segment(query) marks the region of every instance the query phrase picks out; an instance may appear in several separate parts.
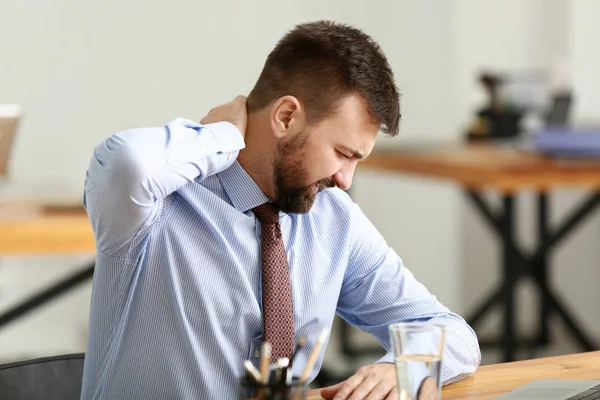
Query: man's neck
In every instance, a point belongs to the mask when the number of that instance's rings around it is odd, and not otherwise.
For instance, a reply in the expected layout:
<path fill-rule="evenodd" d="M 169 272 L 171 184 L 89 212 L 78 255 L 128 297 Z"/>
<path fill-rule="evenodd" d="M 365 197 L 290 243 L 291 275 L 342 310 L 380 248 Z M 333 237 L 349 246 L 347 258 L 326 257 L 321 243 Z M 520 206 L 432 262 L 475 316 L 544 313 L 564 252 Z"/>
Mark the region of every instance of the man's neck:
<path fill-rule="evenodd" d="M 265 194 L 272 199 L 274 198 L 273 171 L 272 136 L 269 135 L 270 129 L 268 122 L 268 117 L 259 112 L 248 115 L 248 122 L 245 137 L 245 148 L 240 151 L 237 160 L 247 173 L 258 185 Z"/>

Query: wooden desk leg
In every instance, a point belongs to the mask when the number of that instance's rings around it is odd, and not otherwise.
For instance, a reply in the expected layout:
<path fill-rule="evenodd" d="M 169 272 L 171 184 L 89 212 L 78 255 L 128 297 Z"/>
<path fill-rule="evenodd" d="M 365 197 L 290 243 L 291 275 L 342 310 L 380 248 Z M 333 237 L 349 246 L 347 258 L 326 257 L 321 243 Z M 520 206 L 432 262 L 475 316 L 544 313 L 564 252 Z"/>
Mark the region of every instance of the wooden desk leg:
<path fill-rule="evenodd" d="M 515 232 L 514 222 L 515 218 L 515 212 L 514 197 L 506 194 L 503 198 L 502 234 L 503 258 L 504 284 L 504 294 L 505 298 L 504 305 L 504 329 L 502 341 L 503 353 L 503 358 L 505 362 L 514 361 L 517 348 L 516 331 L 516 311 L 515 307 L 516 285 L 519 278 L 519 262 L 515 258 L 511 246 L 514 242 Z"/>
<path fill-rule="evenodd" d="M 515 200 L 513 195 L 503 195 L 503 210 L 495 214 L 478 193 L 473 191 L 467 191 L 467 195 L 473 202 L 477 209 L 497 234 L 502 250 L 502 265 L 503 277 L 500 286 L 486 298 L 467 321 L 474 329 L 477 322 L 483 317 L 490 312 L 492 307 L 497 304 L 504 310 L 503 321 L 502 338 L 498 340 L 487 341 L 480 338 L 480 346 L 486 346 L 491 345 L 496 348 L 499 344 L 502 348 L 503 360 L 507 362 L 514 361 L 516 352 L 519 342 L 516 337 L 516 284 L 523 275 L 522 266 L 524 258 L 521 251 L 515 243 Z"/>
<path fill-rule="evenodd" d="M 547 194 L 542 192 L 538 194 L 538 242 L 540 246 L 548 241 L 549 232 L 548 227 L 549 206 Z M 539 334 L 538 343 L 543 346 L 547 346 L 550 342 L 549 335 L 549 326 L 550 308 L 548 302 L 543 293 L 540 293 L 539 316 Z M 540 257 L 535 260 L 535 267 L 534 271 L 541 285 L 548 286 L 550 281 L 549 272 L 550 248 L 548 251 L 540 253 Z"/>
<path fill-rule="evenodd" d="M 480 345 L 496 347 L 499 343 L 504 346 L 504 361 L 512 361 L 517 345 L 540 346 L 539 336 L 532 340 L 516 339 L 514 335 L 514 291 L 517 281 L 524 276 L 532 276 L 542 296 L 540 303 L 543 314 L 538 318 L 545 324 L 547 339 L 549 339 L 548 316 L 555 315 L 560 318 L 584 351 L 597 350 L 600 346 L 592 340 L 573 316 L 558 294 L 550 286 L 548 276 L 548 259 L 552 251 L 578 224 L 586 219 L 600 204 L 600 193 L 594 193 L 586 200 L 568 217 L 553 230 L 547 228 L 547 199 L 540 199 L 540 218 L 544 214 L 539 223 L 540 233 L 540 244 L 533 255 L 526 255 L 514 240 L 514 203 L 508 196 L 504 197 L 504 213 L 497 216 L 475 191 L 467 191 L 468 196 L 502 242 L 503 250 L 504 279 L 501 285 L 488 296 L 467 321 L 473 327 L 496 303 L 504 307 L 504 337 L 499 340 L 485 340 L 480 337 Z"/>
<path fill-rule="evenodd" d="M 592 339 L 575 319 L 567 306 L 561 299 L 558 293 L 553 290 L 549 282 L 547 261 L 550 257 L 551 251 L 561 243 L 577 226 L 588 218 L 600 205 L 600 192 L 595 192 L 577 206 L 572 213 L 559 223 L 555 229 L 551 230 L 547 227 L 545 235 L 540 237 L 541 241 L 537 250 L 530 260 L 533 270 L 529 271 L 533 276 L 544 298 L 540 304 L 546 307 L 546 325 L 549 315 L 555 315 L 560 318 L 576 340 L 583 351 L 592 351 L 600 348 L 597 342 Z M 548 213 L 547 204 L 543 204 L 544 200 L 539 199 L 540 219 L 542 212 Z M 540 232 L 542 227 L 540 222 Z M 543 267 L 547 271 L 542 271 Z"/>

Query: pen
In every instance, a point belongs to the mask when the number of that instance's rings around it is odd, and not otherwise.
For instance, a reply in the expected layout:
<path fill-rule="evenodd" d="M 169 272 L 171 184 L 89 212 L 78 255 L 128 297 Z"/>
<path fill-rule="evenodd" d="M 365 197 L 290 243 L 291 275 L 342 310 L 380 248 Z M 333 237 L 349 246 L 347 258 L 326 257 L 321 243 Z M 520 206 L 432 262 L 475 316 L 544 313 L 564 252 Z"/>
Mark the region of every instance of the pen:
<path fill-rule="evenodd" d="M 277 362 L 275 366 L 275 384 L 278 385 L 285 384 L 287 371 L 287 367 L 289 366 L 289 358 L 285 357 L 286 358 L 280 358 Z"/>

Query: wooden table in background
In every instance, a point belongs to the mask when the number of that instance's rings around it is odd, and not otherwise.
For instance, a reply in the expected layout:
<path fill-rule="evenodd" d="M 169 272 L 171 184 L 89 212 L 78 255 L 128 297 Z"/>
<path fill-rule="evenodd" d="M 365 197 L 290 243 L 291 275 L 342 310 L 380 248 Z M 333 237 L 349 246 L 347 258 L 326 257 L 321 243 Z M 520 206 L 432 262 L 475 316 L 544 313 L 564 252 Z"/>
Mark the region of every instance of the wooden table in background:
<path fill-rule="evenodd" d="M 444 387 L 442 391 L 442 399 L 446 400 L 471 399 L 479 399 L 483 400 L 490 399 L 509 392 L 532 381 L 540 379 L 593 380 L 600 380 L 600 351 L 516 362 L 484 366 L 480 367 L 472 376 L 462 381 Z M 309 392 L 308 400 L 321 400 L 318 389 Z"/>
<path fill-rule="evenodd" d="M 474 327 L 497 304 L 504 309 L 501 338 L 480 340 L 482 346 L 502 346 L 504 362 L 514 361 L 518 346 L 546 346 L 550 341 L 548 320 L 551 313 L 560 317 L 583 351 L 592 351 L 600 348 L 575 319 L 565 303 L 550 285 L 549 268 L 551 253 L 577 225 L 591 215 L 600 203 L 600 161 L 550 158 L 511 145 L 469 144 L 421 144 L 406 146 L 402 149 L 374 151 L 358 168 L 408 174 L 425 178 L 455 182 L 464 188 L 467 196 L 500 240 L 502 248 L 503 279 L 496 288 L 466 320 Z M 516 337 L 516 289 L 518 281 L 525 276 L 532 277 L 540 293 L 540 305 L 538 319 L 538 331 L 534 337 L 526 339 Z M 516 206 L 514 196 L 521 190 L 537 191 L 537 225 L 538 247 L 530 254 L 524 251 L 517 241 L 515 232 Z M 548 195 L 553 188 L 589 188 L 593 193 L 559 224 L 550 228 Z M 481 195 L 482 190 L 493 189 L 502 196 L 502 207 L 498 211 L 488 204 Z"/>
<path fill-rule="evenodd" d="M 95 252 L 95 243 L 90 223 L 85 212 L 82 207 L 68 208 L 57 208 L 43 207 L 24 204 L 0 204 L 0 256 L 13 255 L 27 256 L 34 255 L 69 254 L 84 254 L 89 253 L 92 257 Z M 93 261 L 70 276 L 44 290 L 29 297 L 15 306 L 0 314 L 0 329 L 4 326 L 88 280 L 93 276 L 94 263 Z"/>
<path fill-rule="evenodd" d="M 80 208 L 69 209 L 41 207 L 25 207 L 21 208 L 15 207 L 13 212 L 5 207 L 0 215 L 0 255 L 22 255 L 72 253 L 95 253 L 95 244 L 90 223 L 84 209 Z"/>
<path fill-rule="evenodd" d="M 445 179 L 459 183 L 467 188 L 478 190 L 489 188 L 505 193 L 517 192 L 526 188 L 539 191 L 554 189 L 558 187 L 586 187 L 596 190 L 600 189 L 600 162 L 595 160 L 555 159 L 507 145 L 490 145 L 480 144 L 460 145 L 423 144 L 419 145 L 409 145 L 402 149 L 374 151 L 367 159 L 360 163 L 360 168 L 376 169 L 393 172 L 407 173 L 435 179 Z"/>

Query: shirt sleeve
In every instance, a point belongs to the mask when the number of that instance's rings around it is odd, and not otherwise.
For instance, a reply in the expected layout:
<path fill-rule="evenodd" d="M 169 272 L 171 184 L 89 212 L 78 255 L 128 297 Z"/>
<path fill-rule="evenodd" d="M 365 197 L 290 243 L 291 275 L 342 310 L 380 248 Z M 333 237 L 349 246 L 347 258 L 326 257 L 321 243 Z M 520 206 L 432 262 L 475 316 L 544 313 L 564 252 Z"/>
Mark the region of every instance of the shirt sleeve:
<path fill-rule="evenodd" d="M 352 204 L 351 227 L 350 261 L 346 271 L 338 304 L 338 314 L 352 325 L 375 336 L 388 353 L 377 362 L 394 362 L 389 333 L 389 325 L 398 322 L 429 322 L 446 326 L 446 340 L 442 363 L 441 381 L 444 385 L 462 379 L 473 373 L 482 361 L 476 334 L 463 318 L 443 306 L 413 275 L 403 264 L 401 259 L 387 244 L 384 239 L 356 204 Z M 420 374 L 409 379 L 420 382 L 425 376 Z"/>
<path fill-rule="evenodd" d="M 122 256 L 130 241 L 141 231 L 151 227 L 157 217 L 166 197 L 194 180 L 200 181 L 229 167 L 236 160 L 238 153 L 244 146 L 243 136 L 235 126 L 228 122 L 201 125 L 179 117 L 163 127 L 131 129 L 117 133 L 99 144 L 94 150 L 86 176 L 84 191 L 84 202 L 96 239 L 97 250 L 111 256 Z"/>

